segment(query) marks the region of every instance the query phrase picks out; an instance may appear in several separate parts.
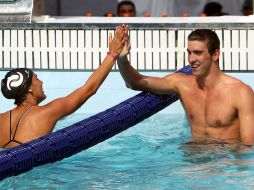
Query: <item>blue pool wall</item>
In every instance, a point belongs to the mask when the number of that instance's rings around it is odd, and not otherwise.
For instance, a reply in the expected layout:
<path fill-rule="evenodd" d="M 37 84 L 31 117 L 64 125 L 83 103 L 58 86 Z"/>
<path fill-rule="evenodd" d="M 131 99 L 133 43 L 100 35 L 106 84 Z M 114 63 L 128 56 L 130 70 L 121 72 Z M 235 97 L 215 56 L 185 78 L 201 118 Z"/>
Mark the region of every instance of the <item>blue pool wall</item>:
<path fill-rule="evenodd" d="M 106 79 L 95 95 L 90 98 L 81 108 L 76 111 L 76 113 L 82 113 L 95 114 L 111 107 L 139 93 L 138 91 L 134 91 L 126 87 L 124 82 L 119 72 L 111 72 Z M 43 81 L 43 87 L 44 91 L 48 98 L 41 103 L 41 106 L 57 98 L 62 97 L 67 95 L 75 89 L 83 85 L 88 78 L 93 72 L 70 72 L 64 71 L 60 72 L 48 71 L 35 71 L 39 79 Z M 254 89 L 254 73 L 227 73 L 230 75 L 240 79 L 249 85 Z M 184 111 L 179 100 L 168 107 L 159 112 L 161 113 L 166 114 L 184 114 Z M 0 108 L 0 112 L 3 112 L 14 107 L 13 100 L 6 99 L 0 94 L 1 105 Z M 145 72 L 141 74 L 153 76 L 157 76 L 161 77 L 170 74 L 165 72 Z M 0 71 L 0 80 L 4 77 L 7 71 Z"/>

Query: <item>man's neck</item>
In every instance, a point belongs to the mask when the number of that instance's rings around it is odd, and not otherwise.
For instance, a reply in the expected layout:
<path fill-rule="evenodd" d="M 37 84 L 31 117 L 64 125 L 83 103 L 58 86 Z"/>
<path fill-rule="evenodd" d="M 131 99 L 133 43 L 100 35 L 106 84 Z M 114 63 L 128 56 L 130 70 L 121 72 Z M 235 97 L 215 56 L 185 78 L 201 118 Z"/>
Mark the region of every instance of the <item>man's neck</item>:
<path fill-rule="evenodd" d="M 216 66 L 212 66 L 214 67 L 211 67 L 209 71 L 206 75 L 199 77 L 196 78 L 196 80 L 198 84 L 199 87 L 204 90 L 208 90 L 214 88 L 219 82 L 222 75 L 222 71 Z"/>

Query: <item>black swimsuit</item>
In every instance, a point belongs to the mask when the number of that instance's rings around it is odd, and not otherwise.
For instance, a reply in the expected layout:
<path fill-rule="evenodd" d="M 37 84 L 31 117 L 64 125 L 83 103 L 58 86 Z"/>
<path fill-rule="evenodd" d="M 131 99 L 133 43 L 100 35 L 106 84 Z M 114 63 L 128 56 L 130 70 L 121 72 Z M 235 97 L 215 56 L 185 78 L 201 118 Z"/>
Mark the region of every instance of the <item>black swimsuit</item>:
<path fill-rule="evenodd" d="M 9 113 L 10 117 L 10 139 L 3 147 L 5 148 L 6 146 L 12 142 L 13 142 L 17 143 L 21 145 L 22 143 L 16 140 L 15 141 L 15 136 L 20 123 L 22 120 L 24 116 L 32 107 L 31 105 L 21 116 L 16 126 L 15 132 L 14 133 L 12 138 L 11 120 L 11 109 Z"/>

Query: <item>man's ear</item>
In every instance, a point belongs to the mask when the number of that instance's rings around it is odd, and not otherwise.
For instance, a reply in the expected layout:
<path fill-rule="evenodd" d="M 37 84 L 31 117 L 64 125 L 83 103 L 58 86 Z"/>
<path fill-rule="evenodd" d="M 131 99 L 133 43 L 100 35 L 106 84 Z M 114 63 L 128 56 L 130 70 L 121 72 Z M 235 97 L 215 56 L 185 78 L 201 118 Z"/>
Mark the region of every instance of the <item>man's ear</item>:
<path fill-rule="evenodd" d="M 213 52 L 212 57 L 213 61 L 218 61 L 220 56 L 220 49 L 217 49 Z"/>

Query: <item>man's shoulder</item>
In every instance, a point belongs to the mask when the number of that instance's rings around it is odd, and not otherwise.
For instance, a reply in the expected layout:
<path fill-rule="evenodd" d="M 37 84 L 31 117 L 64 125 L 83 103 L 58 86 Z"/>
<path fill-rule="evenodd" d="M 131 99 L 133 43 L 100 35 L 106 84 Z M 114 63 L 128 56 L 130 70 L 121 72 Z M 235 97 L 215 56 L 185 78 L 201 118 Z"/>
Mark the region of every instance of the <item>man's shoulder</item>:
<path fill-rule="evenodd" d="M 171 74 L 166 77 L 169 82 L 170 80 L 171 84 L 175 84 L 173 85 L 179 89 L 177 90 L 179 90 L 186 87 L 187 86 L 191 86 L 195 85 L 195 76 L 191 75 L 183 74 L 185 73 L 176 72 Z"/>
<path fill-rule="evenodd" d="M 244 95 L 249 95 L 253 96 L 254 94 L 252 87 L 245 83 L 241 81 L 238 83 L 237 84 L 235 87 L 235 90 Z"/>
<path fill-rule="evenodd" d="M 222 80 L 223 80 L 222 83 L 223 83 L 229 87 L 237 89 L 240 88 L 250 88 L 250 86 L 242 81 L 242 80 L 239 79 L 227 74 L 224 74 L 224 76 Z"/>
<path fill-rule="evenodd" d="M 194 76 L 185 74 L 184 73 L 177 72 L 169 74 L 164 77 L 165 79 L 175 83 L 176 85 L 188 83 L 193 77 L 194 79 Z"/>
<path fill-rule="evenodd" d="M 245 83 L 241 80 L 231 76 L 228 76 L 226 80 L 225 81 L 224 89 L 227 90 L 228 94 L 230 94 L 235 97 L 237 97 L 238 100 L 245 99 L 247 97 L 253 98 L 254 97 L 254 93 L 252 87 L 249 85 Z"/>
<path fill-rule="evenodd" d="M 175 73 L 175 77 L 177 81 L 178 80 L 179 83 L 184 84 L 190 84 L 191 81 L 195 81 L 194 82 L 196 81 L 196 77 L 192 75 L 186 75 L 188 74 L 177 72 L 179 73 Z"/>
<path fill-rule="evenodd" d="M 195 77 L 192 75 L 188 75 L 184 73 L 178 72 L 174 72 L 176 73 L 173 73 L 169 75 L 167 76 L 171 76 L 170 75 L 173 76 L 178 79 L 185 80 L 190 80 L 190 79 Z"/>

